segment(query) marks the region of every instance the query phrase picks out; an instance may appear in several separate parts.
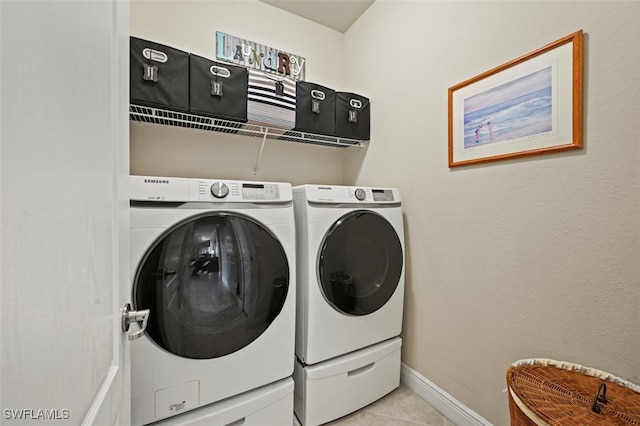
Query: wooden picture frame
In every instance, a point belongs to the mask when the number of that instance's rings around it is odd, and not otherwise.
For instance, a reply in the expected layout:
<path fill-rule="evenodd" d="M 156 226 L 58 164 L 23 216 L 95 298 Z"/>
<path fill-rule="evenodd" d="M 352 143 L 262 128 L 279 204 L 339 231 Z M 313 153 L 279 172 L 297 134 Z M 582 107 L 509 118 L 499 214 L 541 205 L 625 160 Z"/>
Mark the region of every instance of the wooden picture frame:
<path fill-rule="evenodd" d="M 448 89 L 448 167 L 452 167 L 583 148 L 583 31 L 579 30 L 532 52 L 483 73 Z"/>

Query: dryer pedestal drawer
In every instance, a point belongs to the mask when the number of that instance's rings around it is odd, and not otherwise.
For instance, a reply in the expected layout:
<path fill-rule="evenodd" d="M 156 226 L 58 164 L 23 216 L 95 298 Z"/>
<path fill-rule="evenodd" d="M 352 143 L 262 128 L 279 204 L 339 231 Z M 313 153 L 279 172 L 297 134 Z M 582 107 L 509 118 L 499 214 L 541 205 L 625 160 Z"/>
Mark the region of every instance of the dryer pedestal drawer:
<path fill-rule="evenodd" d="M 304 366 L 296 361 L 294 373 L 295 388 L 294 397 L 294 412 L 303 426 L 316 426 L 333 420 L 351 413 L 381 398 L 399 386 L 401 361 L 401 339 L 397 337 L 318 364 Z"/>

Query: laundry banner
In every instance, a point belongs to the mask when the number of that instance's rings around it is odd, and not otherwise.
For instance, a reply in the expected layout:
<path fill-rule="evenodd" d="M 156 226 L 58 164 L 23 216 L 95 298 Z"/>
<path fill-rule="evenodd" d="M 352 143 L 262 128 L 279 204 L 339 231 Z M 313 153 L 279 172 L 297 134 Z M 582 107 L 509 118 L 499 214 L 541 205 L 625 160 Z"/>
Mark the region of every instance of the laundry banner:
<path fill-rule="evenodd" d="M 216 32 L 216 56 L 218 60 L 228 62 L 263 71 L 277 74 L 288 77 L 294 80 L 305 81 L 305 58 L 251 41 L 221 32 Z"/>

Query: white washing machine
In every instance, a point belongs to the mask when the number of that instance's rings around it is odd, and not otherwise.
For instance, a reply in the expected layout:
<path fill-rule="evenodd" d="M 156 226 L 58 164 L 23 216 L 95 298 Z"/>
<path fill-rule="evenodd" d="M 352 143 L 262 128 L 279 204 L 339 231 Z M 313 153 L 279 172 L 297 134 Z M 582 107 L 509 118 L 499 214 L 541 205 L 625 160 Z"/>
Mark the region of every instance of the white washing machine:
<path fill-rule="evenodd" d="M 303 425 L 321 424 L 350 413 L 382 397 L 399 386 L 401 333 L 404 296 L 404 236 L 401 200 L 399 189 L 316 185 L 304 185 L 293 188 L 297 233 L 298 281 L 297 293 L 295 390 L 294 406 L 296 414 Z"/>
<path fill-rule="evenodd" d="M 245 418 L 247 405 L 255 415 L 260 400 L 273 409 L 274 392 L 278 395 L 280 418 L 270 414 L 276 424 L 291 424 L 292 388 L 285 383 L 292 375 L 294 363 L 295 315 L 295 228 L 291 185 L 286 183 L 236 181 L 163 177 L 130 176 L 132 296 L 133 309 L 139 312 L 148 309 L 150 313 L 144 334 L 131 342 L 131 372 L 132 422 L 134 426 L 152 423 L 205 406 L 208 411 L 175 418 L 216 417 L 220 413 L 213 404 L 227 399 L 224 418 L 238 417 L 226 423 Z M 246 411 L 229 409 L 235 405 L 244 406 Z M 243 402 L 252 391 L 249 405 Z M 194 424 L 192 419 L 183 424 Z"/>

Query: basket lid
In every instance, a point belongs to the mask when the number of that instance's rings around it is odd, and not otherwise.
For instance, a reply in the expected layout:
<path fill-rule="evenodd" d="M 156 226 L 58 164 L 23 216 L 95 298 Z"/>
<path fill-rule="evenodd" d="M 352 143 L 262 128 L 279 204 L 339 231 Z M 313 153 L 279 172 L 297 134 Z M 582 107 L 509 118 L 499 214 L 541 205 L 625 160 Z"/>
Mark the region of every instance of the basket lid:
<path fill-rule="evenodd" d="M 604 372 L 583 367 L 579 365 L 561 362 L 534 362 L 529 360 L 512 365 L 507 372 L 507 379 L 510 395 L 519 407 L 524 407 L 532 412 L 532 417 L 538 424 L 563 425 L 640 425 L 640 393 L 637 386 Z M 598 401 L 596 395 L 601 396 Z"/>

